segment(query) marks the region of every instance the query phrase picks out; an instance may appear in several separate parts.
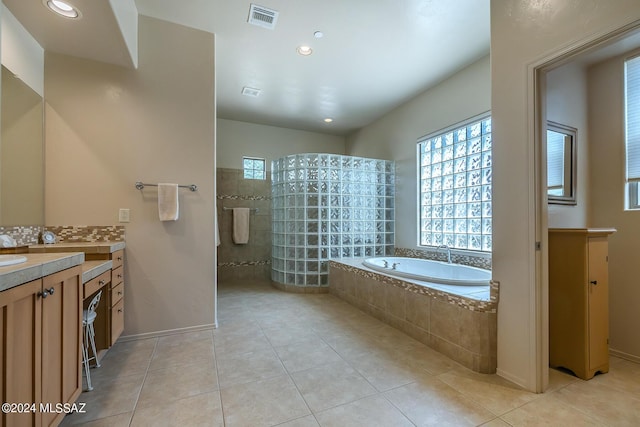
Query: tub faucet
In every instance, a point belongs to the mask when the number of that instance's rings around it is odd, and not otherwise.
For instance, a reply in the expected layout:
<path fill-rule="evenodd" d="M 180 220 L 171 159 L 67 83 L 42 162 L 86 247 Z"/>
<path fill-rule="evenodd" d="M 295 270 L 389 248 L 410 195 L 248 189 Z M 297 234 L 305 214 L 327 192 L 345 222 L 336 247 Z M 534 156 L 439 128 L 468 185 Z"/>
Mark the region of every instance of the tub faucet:
<path fill-rule="evenodd" d="M 386 260 L 382 260 L 383 266 L 384 268 L 388 268 L 388 261 Z"/>
<path fill-rule="evenodd" d="M 397 262 L 395 263 L 393 263 L 391 268 L 393 269 L 391 270 L 396 270 L 396 267 L 401 263 Z"/>
<path fill-rule="evenodd" d="M 444 249 L 447 251 L 447 263 L 451 264 L 452 263 L 451 258 L 451 248 L 447 245 L 443 245 L 445 244 L 438 246 L 437 250 Z"/>

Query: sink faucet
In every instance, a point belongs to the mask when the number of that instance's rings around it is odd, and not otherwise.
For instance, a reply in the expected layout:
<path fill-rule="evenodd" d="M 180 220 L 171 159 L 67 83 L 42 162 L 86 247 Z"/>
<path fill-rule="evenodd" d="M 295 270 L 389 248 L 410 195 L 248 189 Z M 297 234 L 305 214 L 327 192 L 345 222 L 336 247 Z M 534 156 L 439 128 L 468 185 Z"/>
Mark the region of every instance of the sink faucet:
<path fill-rule="evenodd" d="M 443 245 L 445 244 L 438 246 L 437 250 L 444 249 L 447 251 L 447 263 L 451 264 L 452 263 L 451 258 L 451 248 L 447 245 Z"/>

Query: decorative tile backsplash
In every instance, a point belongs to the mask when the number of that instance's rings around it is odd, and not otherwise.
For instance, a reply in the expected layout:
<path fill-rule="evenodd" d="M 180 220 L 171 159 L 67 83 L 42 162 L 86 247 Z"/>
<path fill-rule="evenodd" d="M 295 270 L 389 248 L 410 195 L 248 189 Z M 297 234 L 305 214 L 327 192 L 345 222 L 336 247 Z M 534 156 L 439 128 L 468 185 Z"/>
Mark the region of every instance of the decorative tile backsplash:
<path fill-rule="evenodd" d="M 125 241 L 125 226 L 114 225 L 116 226 L 45 226 L 44 229 L 55 234 L 57 242 L 91 242 L 114 241 Z"/>
<path fill-rule="evenodd" d="M 36 244 L 38 244 L 40 236 L 43 230 L 43 226 L 0 226 L 0 234 L 4 234 L 8 235 L 16 240 L 18 246 L 26 246 Z"/>

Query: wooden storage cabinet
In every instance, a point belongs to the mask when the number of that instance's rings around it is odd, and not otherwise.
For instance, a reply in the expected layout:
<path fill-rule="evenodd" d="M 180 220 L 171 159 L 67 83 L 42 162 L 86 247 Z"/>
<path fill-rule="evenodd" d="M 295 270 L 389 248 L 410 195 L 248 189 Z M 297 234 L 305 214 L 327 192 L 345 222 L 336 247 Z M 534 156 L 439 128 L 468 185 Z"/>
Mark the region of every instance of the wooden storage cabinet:
<path fill-rule="evenodd" d="M 112 277 L 110 295 L 111 308 L 110 319 L 110 335 L 111 345 L 115 344 L 116 340 L 120 337 L 124 329 L 124 268 L 123 264 L 124 260 L 124 250 L 120 250 L 112 253 Z"/>
<path fill-rule="evenodd" d="M 616 229 L 549 229 L 549 359 L 551 367 L 562 367 L 573 371 L 575 375 L 583 379 L 590 379 L 598 372 L 607 373 L 609 369 L 608 338 L 609 326 L 608 303 L 608 237 Z"/>
<path fill-rule="evenodd" d="M 0 292 L 0 331 L 2 338 L 0 342 L 0 358 L 2 381 L 2 402 L 17 403 L 35 403 L 39 410 L 39 404 L 74 403 L 80 394 L 82 385 L 81 369 L 82 299 L 81 267 L 77 266 L 13 288 Z M 57 426 L 62 420 L 64 414 L 36 412 L 0 414 L 0 426 Z"/>

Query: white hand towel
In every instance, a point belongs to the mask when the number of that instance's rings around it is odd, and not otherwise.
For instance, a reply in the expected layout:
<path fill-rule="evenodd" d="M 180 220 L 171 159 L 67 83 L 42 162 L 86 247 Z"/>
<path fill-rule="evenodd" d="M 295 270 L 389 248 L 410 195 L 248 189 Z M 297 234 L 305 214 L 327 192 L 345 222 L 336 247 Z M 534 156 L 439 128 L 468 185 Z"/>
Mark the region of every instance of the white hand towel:
<path fill-rule="evenodd" d="M 233 208 L 232 212 L 233 216 L 233 240 L 235 244 L 247 244 L 249 239 L 249 228 L 250 208 Z"/>
<path fill-rule="evenodd" d="M 161 221 L 176 221 L 179 217 L 178 185 L 179 184 L 165 183 L 158 183 L 158 207 L 159 217 Z"/>

